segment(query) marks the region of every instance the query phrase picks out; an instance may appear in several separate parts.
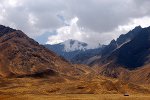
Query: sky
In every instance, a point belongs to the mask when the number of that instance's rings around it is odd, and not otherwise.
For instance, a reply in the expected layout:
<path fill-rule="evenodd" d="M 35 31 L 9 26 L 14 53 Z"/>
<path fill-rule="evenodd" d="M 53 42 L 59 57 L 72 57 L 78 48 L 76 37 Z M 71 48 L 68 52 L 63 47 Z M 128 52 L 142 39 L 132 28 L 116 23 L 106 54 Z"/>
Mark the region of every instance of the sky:
<path fill-rule="evenodd" d="M 73 39 L 88 43 L 89 45 L 94 46 L 98 44 L 108 44 L 112 39 L 116 39 L 120 34 L 124 34 L 131 30 L 135 27 L 139 25 L 146 27 L 150 26 L 150 0 L 0 0 L 0 24 L 21 30 L 27 34 L 30 37 L 36 40 L 42 44 L 54 44 L 62 42 L 69 39 Z"/>

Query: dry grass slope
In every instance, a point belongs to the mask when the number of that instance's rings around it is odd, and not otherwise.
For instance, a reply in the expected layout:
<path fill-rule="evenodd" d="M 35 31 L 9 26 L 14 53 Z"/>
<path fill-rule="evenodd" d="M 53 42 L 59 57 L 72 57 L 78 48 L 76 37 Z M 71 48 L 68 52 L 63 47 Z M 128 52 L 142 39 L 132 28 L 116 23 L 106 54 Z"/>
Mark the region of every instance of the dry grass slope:
<path fill-rule="evenodd" d="M 61 98 L 61 100 L 98 100 L 96 99 L 112 100 L 110 99 L 119 100 L 121 97 L 121 100 L 130 100 L 134 99 L 135 100 L 139 100 L 143 97 L 146 100 L 150 99 L 150 91 L 149 87 L 142 86 L 129 83 L 122 82 L 115 79 L 111 79 L 99 76 L 94 76 L 92 80 L 87 80 L 83 78 L 79 80 L 70 80 L 69 77 L 67 81 L 62 81 L 58 82 L 59 79 L 55 78 L 57 77 L 41 78 L 12 78 L 10 79 L 6 78 L 0 79 L 0 100 L 20 100 L 18 99 L 25 100 L 57 100 Z M 122 95 L 126 92 L 127 92 L 132 96 L 126 97 Z M 87 75 L 88 77 L 91 75 Z"/>

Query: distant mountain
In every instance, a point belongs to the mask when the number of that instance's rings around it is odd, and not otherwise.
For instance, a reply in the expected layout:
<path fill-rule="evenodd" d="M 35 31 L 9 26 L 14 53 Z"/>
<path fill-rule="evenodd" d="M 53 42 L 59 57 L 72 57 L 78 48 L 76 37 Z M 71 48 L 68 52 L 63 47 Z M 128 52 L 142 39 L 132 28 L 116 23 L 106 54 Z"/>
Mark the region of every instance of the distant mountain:
<path fill-rule="evenodd" d="M 22 31 L 13 29 L 2 25 L 0 25 L 0 77 L 15 77 L 34 76 L 39 76 L 48 74 L 49 75 L 58 75 L 60 74 L 71 75 L 79 74 L 78 72 L 71 64 L 61 57 L 58 56 L 54 53 L 47 49 L 43 46 L 39 45 L 37 42 L 30 38 L 25 34 Z"/>
<path fill-rule="evenodd" d="M 68 40 L 67 40 L 61 43 L 60 44 L 64 46 L 63 51 L 68 52 L 76 51 L 79 50 L 83 50 L 83 51 L 90 48 L 87 43 L 81 42 L 76 40 L 70 39 Z"/>
<path fill-rule="evenodd" d="M 70 39 L 68 40 L 58 44 L 50 45 L 51 44 L 43 45 L 50 50 L 54 51 L 56 53 L 61 56 L 70 61 L 73 61 L 77 55 L 79 55 L 83 53 L 85 53 L 91 50 L 92 50 L 90 46 L 86 43 L 75 40 Z M 96 47 L 96 49 L 99 48 L 101 48 L 101 45 L 100 45 Z"/>

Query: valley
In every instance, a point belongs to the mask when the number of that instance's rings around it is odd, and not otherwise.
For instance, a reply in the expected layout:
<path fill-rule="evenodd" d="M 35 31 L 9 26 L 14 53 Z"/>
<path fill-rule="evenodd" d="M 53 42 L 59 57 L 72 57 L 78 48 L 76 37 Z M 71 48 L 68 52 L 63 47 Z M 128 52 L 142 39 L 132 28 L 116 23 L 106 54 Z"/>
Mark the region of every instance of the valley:
<path fill-rule="evenodd" d="M 149 52 L 150 44 L 149 46 L 150 29 L 149 27 L 145 28 L 142 28 L 139 26 L 125 34 L 120 36 L 116 41 L 112 40 L 108 45 L 96 47 L 95 49 L 84 48 L 88 45 L 81 42 L 76 42 L 72 40 L 69 40 L 70 46 L 71 48 L 65 48 L 65 45 L 60 44 L 56 46 L 56 45 L 49 48 L 49 45 L 44 46 L 40 44 L 34 40 L 28 37 L 26 34 L 19 30 L 17 30 L 1 25 L 0 28 L 1 35 L 0 38 L 0 77 L 0 99 L 3 100 L 32 100 L 57 100 L 59 97 L 63 100 L 98 100 L 96 99 L 105 100 L 140 100 L 141 98 L 144 100 L 150 100 L 150 81 L 149 56 Z M 63 55 L 58 53 L 68 54 L 70 58 L 65 59 L 67 56 L 64 57 Z M 75 42 L 78 47 L 72 47 Z M 133 63 L 129 62 L 133 59 Z M 131 51 L 128 53 L 124 51 Z M 132 58 L 130 61 L 128 57 Z M 123 96 L 127 94 L 130 96 Z M 139 58 L 141 62 L 139 64 Z M 58 50 L 60 52 L 55 52 Z M 56 51 L 52 50 L 57 49 Z"/>
<path fill-rule="evenodd" d="M 0 100 L 150 100 L 150 0 L 0 0 Z"/>

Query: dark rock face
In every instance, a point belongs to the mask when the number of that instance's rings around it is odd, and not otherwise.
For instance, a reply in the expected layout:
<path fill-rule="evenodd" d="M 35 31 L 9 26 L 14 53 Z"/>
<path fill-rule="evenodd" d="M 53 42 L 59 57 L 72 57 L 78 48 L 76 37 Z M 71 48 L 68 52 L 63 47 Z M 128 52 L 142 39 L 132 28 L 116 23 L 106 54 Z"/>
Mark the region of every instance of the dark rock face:
<path fill-rule="evenodd" d="M 129 34 L 132 38 L 130 38 L 130 41 L 124 44 L 119 48 L 113 51 L 105 60 L 106 62 L 113 61 L 115 62 L 113 63 L 120 64 L 122 66 L 123 66 L 129 69 L 132 69 L 142 66 L 148 62 L 149 62 L 149 58 L 148 58 L 150 51 L 149 53 L 150 43 L 150 27 L 141 29 L 141 31 L 137 31 L 138 27 L 137 26 L 137 30 L 136 28 L 131 32 L 130 32 L 125 36 L 129 36 Z M 135 35 L 133 39 L 133 34 L 133 32 L 134 34 Z M 121 41 L 121 39 L 117 39 L 120 41 Z M 135 34 L 134 32 L 138 32 L 136 33 Z M 120 37 L 122 37 L 124 39 L 121 35 Z"/>
<path fill-rule="evenodd" d="M 111 57 L 116 57 L 116 63 L 120 64 L 127 67 L 127 68 L 132 69 L 145 65 L 147 63 L 149 63 L 150 45 L 150 27 L 146 28 L 142 29 L 143 30 L 139 32 L 141 33 L 139 34 L 132 40 L 128 43 L 124 45 L 113 53 L 113 54 L 109 56 Z"/>
<path fill-rule="evenodd" d="M 124 43 L 131 40 L 136 36 L 137 36 L 142 29 L 142 27 L 140 26 L 135 27 L 133 30 L 132 30 L 127 33 L 128 34 L 123 34 L 119 36 L 120 37 L 116 39 L 118 40 L 116 40 L 118 45 L 122 45 Z"/>
<path fill-rule="evenodd" d="M 108 55 L 112 53 L 114 49 L 115 50 L 117 47 L 118 46 L 116 41 L 114 40 L 112 40 L 109 45 L 104 48 L 101 53 L 101 54 L 103 57 Z"/>
<path fill-rule="evenodd" d="M 127 33 L 128 34 L 123 34 L 119 36 L 119 39 L 118 37 L 116 41 L 114 40 L 111 41 L 110 44 L 103 49 L 101 55 L 103 56 L 107 56 L 111 54 L 114 50 L 126 43 L 130 41 L 136 37 L 134 36 L 137 36 L 142 29 L 141 26 L 138 26 L 136 27 L 132 30 Z"/>
<path fill-rule="evenodd" d="M 71 74 L 77 74 L 77 73 L 74 68 L 71 67 L 72 65 L 62 58 L 58 56 L 54 53 L 50 51 L 43 46 L 39 45 L 37 42 L 30 38 L 21 31 L 12 29 L 1 25 L 0 28 L 0 69 L 0 76 L 5 77 L 19 76 L 34 75 L 38 73 L 46 72 L 49 70 L 54 73 L 54 72 L 59 73 Z"/>

